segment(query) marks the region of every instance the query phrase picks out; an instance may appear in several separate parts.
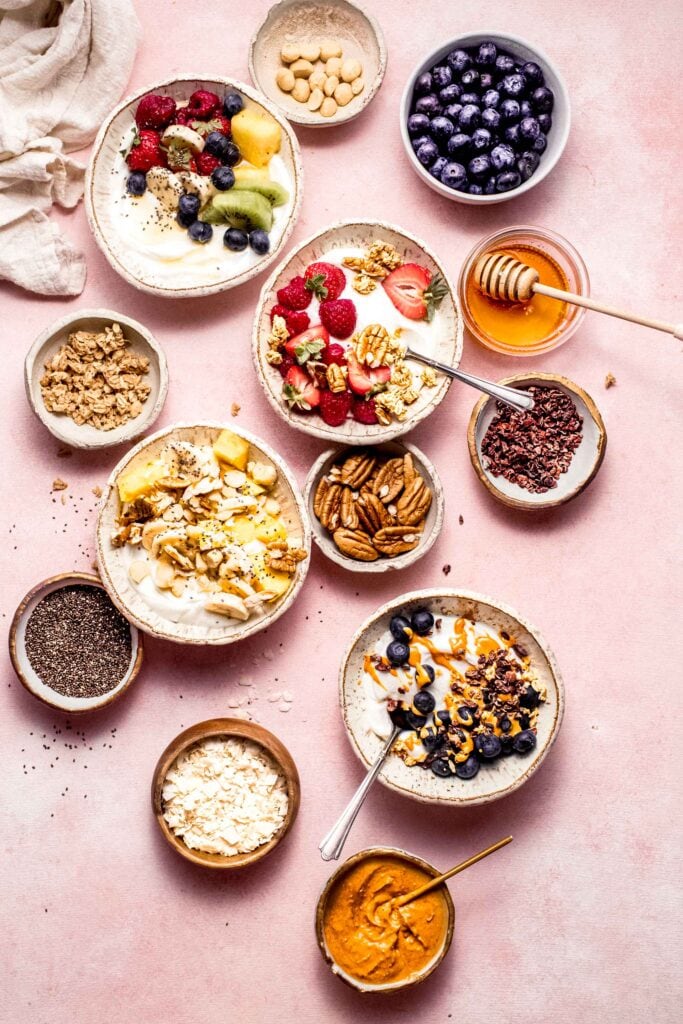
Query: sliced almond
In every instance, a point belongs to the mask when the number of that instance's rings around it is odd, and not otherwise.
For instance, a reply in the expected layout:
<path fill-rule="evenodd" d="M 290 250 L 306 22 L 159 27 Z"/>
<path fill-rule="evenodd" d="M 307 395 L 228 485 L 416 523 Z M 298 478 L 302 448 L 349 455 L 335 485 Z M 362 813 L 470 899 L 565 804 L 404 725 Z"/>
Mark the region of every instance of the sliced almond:
<path fill-rule="evenodd" d="M 143 560 L 135 560 L 130 565 L 128 571 L 129 578 L 135 583 L 139 583 L 150 574 L 150 567 L 148 562 Z"/>

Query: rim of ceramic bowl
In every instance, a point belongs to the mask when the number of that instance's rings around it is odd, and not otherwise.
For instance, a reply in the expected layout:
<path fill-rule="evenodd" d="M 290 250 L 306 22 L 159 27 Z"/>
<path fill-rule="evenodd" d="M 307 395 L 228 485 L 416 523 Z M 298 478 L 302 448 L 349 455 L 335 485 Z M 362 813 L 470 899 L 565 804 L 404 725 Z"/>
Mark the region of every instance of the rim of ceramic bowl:
<path fill-rule="evenodd" d="M 134 624 L 127 620 L 131 639 L 131 657 L 128 670 L 118 685 L 98 698 L 78 698 L 68 697 L 52 690 L 47 683 L 43 683 L 48 693 L 38 690 L 24 670 L 19 657 L 17 635 L 20 624 L 29 606 L 35 602 L 34 607 L 38 604 L 41 596 L 72 585 L 94 586 L 107 592 L 99 576 L 77 571 L 72 571 L 54 575 L 43 580 L 30 589 L 18 605 L 11 622 L 8 640 L 10 659 L 16 675 L 25 689 L 34 697 L 52 709 L 68 715 L 81 715 L 100 710 L 117 700 L 128 689 L 139 673 L 143 658 L 143 637 Z M 69 703 L 76 700 L 88 700 L 87 707 Z M 51 699 L 49 693 L 55 693 L 55 698 Z"/>
<path fill-rule="evenodd" d="M 171 848 L 188 861 L 194 864 L 216 870 L 234 870 L 257 863 L 274 851 L 289 832 L 295 821 L 299 810 L 301 789 L 299 773 L 291 753 L 278 737 L 259 723 L 235 717 L 227 717 L 205 720 L 183 730 L 169 742 L 157 761 L 152 777 L 151 792 L 152 809 L 160 831 Z M 252 851 L 229 856 L 192 849 L 185 844 L 182 837 L 175 835 L 164 818 L 163 797 L 163 784 L 170 768 L 184 750 L 196 743 L 217 736 L 246 739 L 263 749 L 280 771 L 287 785 L 288 801 L 286 816 L 279 830 L 266 842 Z"/>
<path fill-rule="evenodd" d="M 363 90 L 363 102 L 356 107 L 350 104 L 351 110 L 347 108 L 339 108 L 342 113 L 326 119 L 315 112 L 308 112 L 304 103 L 301 115 L 295 110 L 289 111 L 272 100 L 289 122 L 305 127 L 314 128 L 331 128 L 348 123 L 362 114 L 370 104 L 381 87 L 385 75 L 388 57 L 385 39 L 380 24 L 371 12 L 361 5 L 350 0 L 342 0 L 343 5 L 356 11 L 366 20 L 376 41 L 378 50 L 378 70 L 370 87 Z M 251 78 L 257 88 L 261 89 L 259 77 L 256 71 L 255 53 L 260 41 L 261 34 L 269 22 L 277 16 L 278 9 L 299 4 L 309 6 L 314 6 L 304 0 L 278 0 L 269 10 L 251 38 L 248 54 L 248 67 Z"/>
<path fill-rule="evenodd" d="M 27 353 L 24 364 L 24 381 L 27 398 L 34 414 L 53 436 L 65 444 L 84 450 L 100 450 L 131 442 L 140 436 L 156 422 L 166 401 L 169 382 L 168 366 L 166 356 L 161 346 L 149 329 L 137 320 L 113 310 L 101 308 L 87 308 L 67 315 L 53 322 L 38 335 Z M 144 404 L 140 415 L 112 431 L 102 431 L 100 438 L 86 440 L 79 437 L 78 426 L 66 416 L 60 418 L 74 427 L 72 434 L 48 416 L 40 391 L 40 386 L 34 387 L 33 376 L 36 361 L 42 350 L 58 335 L 81 322 L 89 319 L 100 320 L 119 324 L 136 332 L 141 336 L 155 357 L 159 378 L 159 385 L 156 397 L 147 410 Z M 136 342 L 131 340 L 131 350 L 135 350 Z"/>
<path fill-rule="evenodd" d="M 508 507 L 525 512 L 545 511 L 559 507 L 573 500 L 581 494 L 595 478 L 603 463 L 607 445 L 607 433 L 605 425 L 596 403 L 586 391 L 568 378 L 561 375 L 538 371 L 540 372 L 521 373 L 503 378 L 496 383 L 504 385 L 527 385 L 539 382 L 559 385 L 578 397 L 585 406 L 595 425 L 597 432 L 597 441 L 594 461 L 588 474 L 571 490 L 560 497 L 552 497 L 546 500 L 534 502 L 509 495 L 496 486 L 495 480 L 485 469 L 480 458 L 477 442 L 477 430 L 481 417 L 490 402 L 496 400 L 485 395 L 475 403 L 468 423 L 467 434 L 468 449 L 471 462 L 478 479 L 495 499 Z"/>
<path fill-rule="evenodd" d="M 490 205 L 506 201 L 524 194 L 537 185 L 551 172 L 559 161 L 565 149 L 571 125 L 571 108 L 568 90 L 563 76 L 556 65 L 543 50 L 522 37 L 495 29 L 473 31 L 459 35 L 437 47 L 414 67 L 407 79 L 399 106 L 400 128 L 402 142 L 412 168 L 425 183 L 439 194 L 453 201 L 474 205 Z M 550 160 L 541 160 L 537 169 L 526 182 L 507 192 L 488 195 L 473 195 L 450 189 L 432 176 L 419 162 L 413 150 L 407 128 L 407 120 L 415 82 L 420 74 L 431 67 L 454 48 L 472 46 L 489 39 L 511 48 L 518 47 L 533 55 L 536 62 L 556 80 L 555 103 L 560 97 L 564 119 L 561 125 L 553 123 L 555 152 Z"/>
<path fill-rule="evenodd" d="M 274 624 L 292 606 L 304 583 L 309 569 L 311 548 L 311 527 L 302 495 L 295 477 L 285 460 L 267 443 L 247 429 L 218 421 L 197 421 L 176 423 L 147 436 L 125 454 L 111 471 L 101 498 L 96 529 L 97 563 L 102 582 L 113 603 L 125 617 L 142 631 L 154 637 L 180 644 L 196 646 L 227 646 L 252 636 Z M 211 635 L 207 626 L 200 637 L 181 635 L 180 623 L 165 619 L 163 629 L 144 620 L 128 606 L 128 602 L 119 592 L 110 568 L 111 550 L 107 520 L 110 499 L 117 502 L 116 481 L 121 472 L 148 447 L 180 431 L 221 431 L 227 429 L 248 441 L 250 445 L 265 455 L 276 468 L 291 493 L 301 531 L 301 546 L 307 553 L 307 558 L 298 564 L 294 581 L 288 590 L 268 614 L 244 622 L 230 634 Z"/>
<path fill-rule="evenodd" d="M 298 139 L 287 119 L 269 99 L 253 87 L 231 77 L 184 74 L 155 82 L 131 94 L 117 104 L 107 116 L 96 136 L 86 170 L 84 199 L 87 219 L 96 242 L 111 267 L 132 286 L 147 293 L 168 298 L 201 297 L 226 291 L 245 283 L 266 270 L 282 253 L 299 217 L 303 194 L 303 167 Z M 277 245 L 256 264 L 237 275 L 211 284 L 202 284 L 190 287 L 165 287 L 150 284 L 128 271 L 113 251 L 99 222 L 94 195 L 95 168 L 111 124 L 118 115 L 150 92 L 166 89 L 183 82 L 206 83 L 234 89 L 265 109 L 277 122 L 287 137 L 292 151 L 292 174 L 295 197 L 290 216 Z"/>
<path fill-rule="evenodd" d="M 465 326 L 479 344 L 498 354 L 525 357 L 532 357 L 557 349 L 571 338 L 582 323 L 587 311 L 585 307 L 572 305 L 570 319 L 563 321 L 567 326 L 558 330 L 555 335 L 533 346 L 510 346 L 484 335 L 470 312 L 466 297 L 467 283 L 475 263 L 483 253 L 493 249 L 497 243 L 510 244 L 515 236 L 525 235 L 556 246 L 570 263 L 578 281 L 577 294 L 588 297 L 590 293 L 590 277 L 583 257 L 568 239 L 551 229 L 534 225 L 517 224 L 492 232 L 472 247 L 461 266 L 457 284 L 459 302 Z"/>
<path fill-rule="evenodd" d="M 345 453 L 352 455 L 360 450 L 355 446 L 341 445 L 328 448 L 318 458 L 309 471 L 304 488 L 304 500 L 312 526 L 312 539 L 324 555 L 346 570 L 352 572 L 377 574 L 403 569 L 415 563 L 428 553 L 440 535 L 444 523 L 445 502 L 442 484 L 435 466 L 421 450 L 411 443 L 401 440 L 397 440 L 367 446 L 373 449 L 386 447 L 390 456 L 408 452 L 413 456 L 417 470 L 432 490 L 432 505 L 426 517 L 433 506 L 435 514 L 429 532 L 414 549 L 392 558 L 379 558 L 371 563 L 346 556 L 339 550 L 331 536 L 314 515 L 313 504 L 316 487 L 328 462 L 338 461 Z"/>
<path fill-rule="evenodd" d="M 332 444 L 358 446 L 377 444 L 397 439 L 406 434 L 435 411 L 445 398 L 452 383 L 452 377 L 441 375 L 431 399 L 419 412 L 403 421 L 395 421 L 383 428 L 381 434 L 367 436 L 363 433 L 353 434 L 323 424 L 317 425 L 312 418 L 291 413 L 284 405 L 279 396 L 274 394 L 267 372 L 272 369 L 261 357 L 261 323 L 266 305 L 273 301 L 272 293 L 278 278 L 301 252 L 333 232 L 355 229 L 367 229 L 368 234 L 390 232 L 402 237 L 413 246 L 421 250 L 434 265 L 447 286 L 455 318 L 453 345 L 454 353 L 450 363 L 455 369 L 459 365 L 463 350 L 464 322 L 456 289 L 451 282 L 442 262 L 427 243 L 407 230 L 392 223 L 376 220 L 353 219 L 339 221 L 325 227 L 308 237 L 288 252 L 284 259 L 276 266 L 262 287 L 254 316 L 252 332 L 252 357 L 260 385 L 271 407 L 284 422 L 300 432 L 323 439 Z"/>
<path fill-rule="evenodd" d="M 442 948 L 435 958 L 427 964 L 423 971 L 415 977 L 410 977 L 398 983 L 381 985 L 371 985 L 354 978 L 338 967 L 327 947 L 324 931 L 326 905 L 334 885 L 359 863 L 374 856 L 404 860 L 423 869 L 430 877 L 438 877 L 442 872 L 424 858 L 398 847 L 382 846 L 372 846 L 359 851 L 340 864 L 327 881 L 317 902 L 315 926 L 318 945 L 321 955 L 336 977 L 354 989 L 365 994 L 390 994 L 411 988 L 427 979 L 443 961 L 450 949 L 455 927 L 455 908 L 448 885 L 444 883 L 441 887 L 448 913 L 448 923 Z"/>

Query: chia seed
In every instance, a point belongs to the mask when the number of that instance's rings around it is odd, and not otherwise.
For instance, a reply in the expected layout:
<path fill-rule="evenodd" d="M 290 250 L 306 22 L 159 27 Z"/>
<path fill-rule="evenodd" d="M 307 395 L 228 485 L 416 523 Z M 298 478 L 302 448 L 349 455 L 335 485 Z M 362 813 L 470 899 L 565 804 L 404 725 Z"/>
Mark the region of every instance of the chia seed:
<path fill-rule="evenodd" d="M 90 698 L 103 695 L 115 688 L 124 677 L 130 665 L 132 650 L 130 625 L 113 605 L 105 591 L 98 587 L 80 584 L 67 586 L 49 593 L 36 605 L 27 622 L 25 636 L 25 648 L 29 662 L 43 683 L 60 694 L 71 697 Z"/>

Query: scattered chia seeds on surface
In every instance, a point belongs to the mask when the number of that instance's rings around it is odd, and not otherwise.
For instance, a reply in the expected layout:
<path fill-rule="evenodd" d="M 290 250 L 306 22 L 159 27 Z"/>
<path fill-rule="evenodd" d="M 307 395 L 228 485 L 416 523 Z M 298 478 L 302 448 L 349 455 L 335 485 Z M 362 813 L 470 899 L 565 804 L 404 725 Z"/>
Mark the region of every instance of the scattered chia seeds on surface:
<path fill-rule="evenodd" d="M 31 666 L 43 682 L 58 693 L 71 697 L 89 698 L 103 695 L 117 686 L 129 668 L 132 650 L 129 624 L 113 605 L 103 589 L 89 585 L 70 585 L 48 593 L 34 608 L 26 624 L 25 649 Z"/>
<path fill-rule="evenodd" d="M 527 388 L 535 400 L 534 409 L 527 411 L 516 411 L 500 402 L 496 402 L 497 412 L 489 425 L 482 442 L 481 449 L 485 467 L 492 476 L 500 476 L 532 493 L 544 493 L 556 487 L 560 476 L 568 471 L 575 452 L 581 443 L 583 420 L 570 396 L 557 388 L 532 385 Z"/>

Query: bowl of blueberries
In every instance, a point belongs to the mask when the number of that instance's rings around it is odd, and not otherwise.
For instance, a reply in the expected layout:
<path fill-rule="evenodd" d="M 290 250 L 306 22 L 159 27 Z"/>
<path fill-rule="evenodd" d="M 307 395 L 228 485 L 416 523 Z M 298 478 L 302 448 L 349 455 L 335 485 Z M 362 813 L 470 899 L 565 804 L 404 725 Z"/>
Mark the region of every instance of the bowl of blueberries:
<path fill-rule="evenodd" d="M 492 32 L 472 32 L 443 44 L 420 62 L 406 84 L 401 103 L 400 121 L 403 142 L 413 169 L 432 189 L 452 200 L 465 203 L 497 203 L 522 194 L 542 181 L 557 163 L 565 147 L 571 120 L 568 92 L 558 69 L 542 52 L 516 36 Z"/>

